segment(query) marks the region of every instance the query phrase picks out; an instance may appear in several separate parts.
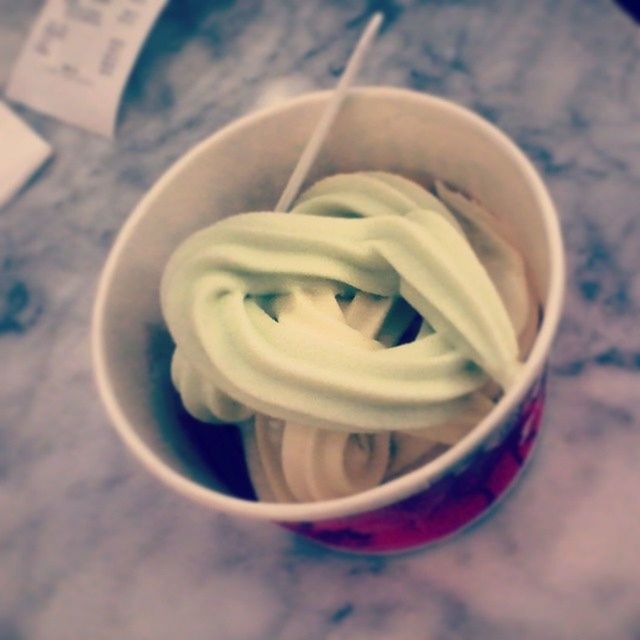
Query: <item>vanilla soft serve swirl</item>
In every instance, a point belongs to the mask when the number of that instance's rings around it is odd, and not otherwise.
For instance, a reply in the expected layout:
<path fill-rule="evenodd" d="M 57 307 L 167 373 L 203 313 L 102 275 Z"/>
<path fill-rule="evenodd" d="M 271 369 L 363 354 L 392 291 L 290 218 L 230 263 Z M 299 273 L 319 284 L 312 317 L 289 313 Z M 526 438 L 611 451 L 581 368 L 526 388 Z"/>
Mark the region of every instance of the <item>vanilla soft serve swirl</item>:
<path fill-rule="evenodd" d="M 255 212 L 232 216 L 192 235 L 176 251 L 165 269 L 161 290 L 162 310 L 176 345 L 171 375 L 189 413 L 204 421 L 242 421 L 257 412 L 278 422 L 286 431 L 275 448 L 282 453 L 306 428 L 309 442 L 313 439 L 329 451 L 353 449 L 353 442 L 343 436 L 318 437 L 311 429 L 348 433 L 388 434 L 391 429 L 414 433 L 419 440 L 431 428 L 435 432 L 477 407 L 477 398 L 490 380 L 505 389 L 519 372 L 523 336 L 531 334 L 533 311 L 521 258 L 494 223 L 473 210 L 477 205 L 440 184 L 439 198 L 454 205 L 455 215 L 437 198 L 414 182 L 389 174 L 373 172 L 333 176 L 317 183 L 301 197 L 291 213 Z M 394 347 L 376 333 L 389 326 L 382 315 L 372 331 L 365 318 L 349 325 L 348 305 L 364 298 L 387 301 L 386 312 L 395 300 L 404 299 L 423 319 L 423 328 L 414 341 Z M 293 491 L 293 500 L 320 499 L 364 489 L 355 477 L 352 489 L 345 485 L 339 490 Z M 374 474 L 354 449 L 355 459 L 375 485 L 382 479 L 379 442 L 368 448 L 377 455 Z M 273 499 L 288 499 L 301 471 L 284 465 L 284 489 Z M 335 464 L 330 457 L 318 463 L 320 475 Z M 306 475 L 297 485 L 314 484 L 317 478 Z"/>

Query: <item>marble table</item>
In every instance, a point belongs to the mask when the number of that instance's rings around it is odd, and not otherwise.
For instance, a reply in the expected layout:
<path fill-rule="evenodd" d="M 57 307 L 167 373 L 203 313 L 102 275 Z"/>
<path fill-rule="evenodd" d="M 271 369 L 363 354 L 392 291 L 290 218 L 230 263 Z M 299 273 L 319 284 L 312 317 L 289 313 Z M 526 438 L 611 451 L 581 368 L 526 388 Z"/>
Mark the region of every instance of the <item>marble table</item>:
<path fill-rule="evenodd" d="M 0 215 L 0 640 L 150 639 L 281 640 L 307 639 L 637 640 L 640 636 L 640 329 L 640 31 L 633 19 L 610 0 L 521 1 L 317 0 L 174 1 L 162 16 L 145 48 L 126 91 L 115 141 L 108 141 L 16 106 L 17 111 L 54 147 L 57 156 Z M 475 109 L 509 133 L 530 156 L 546 179 L 560 212 L 568 253 L 567 307 L 551 362 L 549 399 L 543 438 L 522 483 L 491 516 L 455 539 L 425 551 L 389 558 L 341 555 L 319 548 L 275 527 L 216 514 L 188 503 L 162 486 L 132 459 L 111 429 L 93 384 L 88 340 L 91 308 L 98 275 L 117 231 L 141 195 L 173 161 L 197 141 L 242 113 L 295 93 L 332 86 L 368 14 L 376 8 L 386 12 L 386 27 L 361 73 L 360 83 L 397 85 L 445 96 Z M 0 0 L 0 86 L 41 3 L 36 0 Z"/>

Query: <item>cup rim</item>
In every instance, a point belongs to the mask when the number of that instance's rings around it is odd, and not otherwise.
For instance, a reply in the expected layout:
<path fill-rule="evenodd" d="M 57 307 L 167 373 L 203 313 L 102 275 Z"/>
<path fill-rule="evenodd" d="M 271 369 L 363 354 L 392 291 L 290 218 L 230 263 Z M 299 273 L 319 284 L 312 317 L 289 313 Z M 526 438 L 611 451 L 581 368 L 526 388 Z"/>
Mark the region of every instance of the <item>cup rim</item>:
<path fill-rule="evenodd" d="M 310 105 L 326 101 L 332 95 L 330 90 L 310 92 L 251 113 L 234 120 L 189 149 L 168 168 L 141 199 L 120 229 L 100 275 L 93 309 L 91 329 L 91 346 L 94 374 L 99 393 L 112 425 L 133 454 L 150 472 L 179 493 L 196 502 L 229 513 L 258 519 L 288 522 L 314 521 L 349 516 L 371 511 L 399 501 L 427 488 L 447 470 L 473 451 L 506 417 L 524 396 L 542 370 L 559 324 L 565 289 L 565 260 L 561 229 L 555 206 L 537 170 L 519 147 L 503 132 L 481 116 L 449 99 L 397 87 L 369 86 L 350 89 L 350 95 L 366 98 L 389 98 L 422 103 L 426 106 L 453 110 L 458 117 L 469 121 L 493 139 L 510 157 L 527 179 L 539 204 L 549 247 L 550 278 L 543 321 L 530 354 L 517 381 L 503 396 L 492 411 L 465 437 L 431 462 L 386 483 L 351 496 L 316 502 L 290 504 L 255 502 L 222 493 L 191 480 L 159 459 L 144 442 L 127 418 L 113 389 L 108 373 L 104 327 L 107 300 L 117 265 L 130 236 L 155 200 L 182 170 L 201 156 L 209 148 L 245 127 L 304 104 Z"/>

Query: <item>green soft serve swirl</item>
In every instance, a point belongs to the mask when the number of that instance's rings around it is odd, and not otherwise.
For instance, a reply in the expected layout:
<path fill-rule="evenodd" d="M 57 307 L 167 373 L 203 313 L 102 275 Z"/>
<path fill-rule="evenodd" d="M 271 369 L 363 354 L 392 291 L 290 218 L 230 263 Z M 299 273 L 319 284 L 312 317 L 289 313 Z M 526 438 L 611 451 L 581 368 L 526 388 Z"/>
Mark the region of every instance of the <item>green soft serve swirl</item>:
<path fill-rule="evenodd" d="M 228 217 L 192 235 L 178 247 L 167 265 L 161 283 L 161 309 L 176 345 L 171 376 L 186 408 L 197 420 L 239 422 L 259 413 L 286 423 L 350 434 L 374 434 L 397 430 L 420 433 L 455 420 L 477 402 L 478 393 L 491 384 L 505 390 L 520 372 L 523 345 L 535 331 L 534 311 L 522 260 L 495 218 L 469 199 L 439 183 L 436 196 L 412 181 L 384 172 L 340 174 L 319 181 L 299 198 L 291 213 L 251 212 Z M 417 313 L 423 324 L 414 341 L 397 344 L 401 335 Z M 374 333 L 362 330 L 371 314 L 380 316 Z M 348 322 L 349 305 L 365 309 L 356 322 Z"/>

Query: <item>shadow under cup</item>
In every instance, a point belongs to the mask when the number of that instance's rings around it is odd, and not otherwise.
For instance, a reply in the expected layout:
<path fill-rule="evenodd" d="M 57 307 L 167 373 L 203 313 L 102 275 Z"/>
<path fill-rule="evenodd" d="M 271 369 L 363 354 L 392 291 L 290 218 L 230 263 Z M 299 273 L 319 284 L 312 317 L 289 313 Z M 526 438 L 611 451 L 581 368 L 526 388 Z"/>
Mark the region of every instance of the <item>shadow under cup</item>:
<path fill-rule="evenodd" d="M 325 502 L 282 505 L 256 502 L 248 479 L 236 426 L 201 425 L 186 415 L 169 380 L 169 364 L 173 346 L 162 320 L 159 303 L 159 283 L 165 264 L 178 243 L 193 232 L 229 214 L 273 208 L 329 96 L 328 92 L 309 94 L 236 121 L 190 150 L 149 191 L 124 225 L 109 256 L 98 289 L 93 318 L 93 357 L 98 387 L 114 427 L 138 459 L 159 478 L 189 499 L 225 512 L 274 521 L 312 539 L 337 548 L 367 552 L 387 552 L 414 548 L 450 535 L 476 519 L 498 499 L 518 475 L 536 440 L 543 408 L 545 363 L 560 315 L 564 278 L 563 248 L 556 213 L 545 188 L 531 164 L 510 140 L 479 116 L 446 100 L 399 89 L 363 88 L 352 90 L 307 182 L 339 172 L 386 170 L 426 183 L 436 175 L 478 198 L 492 213 L 510 222 L 530 270 L 531 282 L 544 310 L 539 334 L 521 376 L 493 410 L 468 436 L 430 463 L 395 480 L 354 496 Z"/>

